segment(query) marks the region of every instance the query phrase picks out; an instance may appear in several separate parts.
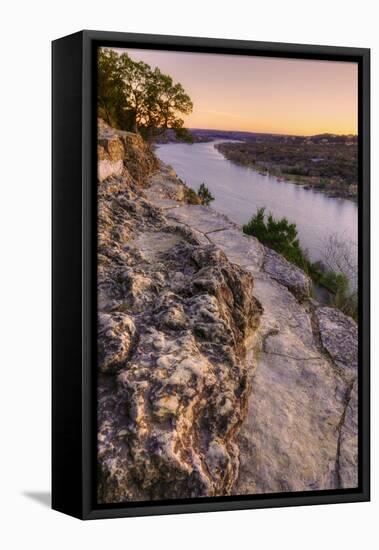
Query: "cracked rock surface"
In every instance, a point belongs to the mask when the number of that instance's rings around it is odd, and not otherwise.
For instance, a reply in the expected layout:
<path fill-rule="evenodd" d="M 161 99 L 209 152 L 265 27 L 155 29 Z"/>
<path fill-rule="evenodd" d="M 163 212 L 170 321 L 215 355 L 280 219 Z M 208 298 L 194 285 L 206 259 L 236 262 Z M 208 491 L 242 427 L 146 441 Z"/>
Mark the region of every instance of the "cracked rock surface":
<path fill-rule="evenodd" d="M 310 286 L 308 276 L 252 237 L 244 235 L 239 227 L 210 207 L 183 204 L 183 186 L 171 168 L 158 163 L 137 136 L 116 132 L 101 123 L 99 145 L 103 148 L 106 172 L 99 172 L 98 299 L 99 311 L 98 334 L 98 500 L 105 503 L 155 499 L 355 487 L 357 483 L 357 398 L 356 323 L 335 309 L 321 307 L 309 298 Z M 124 150 L 121 170 L 119 162 L 121 146 Z"/>
<path fill-rule="evenodd" d="M 358 334 L 357 325 L 354 320 L 346 316 L 338 310 L 328 307 L 321 307 L 316 310 L 322 344 L 335 363 L 340 366 L 354 377 L 358 366 Z"/>
<path fill-rule="evenodd" d="M 289 262 L 282 256 L 273 250 L 265 247 L 265 254 L 263 270 L 282 285 L 288 288 L 288 289 L 300 302 L 310 297 L 311 289 L 311 281 L 308 275 L 294 265 Z"/>
<path fill-rule="evenodd" d="M 146 199 L 133 177 L 125 173 L 106 178 L 99 186 L 98 302 L 99 306 L 98 339 L 98 451 L 99 469 L 98 500 L 103 503 L 183 497 L 223 495 L 230 493 L 238 475 L 239 455 L 236 439 L 241 422 L 245 416 L 249 391 L 249 369 L 253 359 L 247 348 L 255 336 L 261 313 L 260 303 L 253 295 L 253 276 L 229 261 L 223 252 L 194 230 L 173 223 Z M 124 171 L 129 166 L 124 160 Z"/>

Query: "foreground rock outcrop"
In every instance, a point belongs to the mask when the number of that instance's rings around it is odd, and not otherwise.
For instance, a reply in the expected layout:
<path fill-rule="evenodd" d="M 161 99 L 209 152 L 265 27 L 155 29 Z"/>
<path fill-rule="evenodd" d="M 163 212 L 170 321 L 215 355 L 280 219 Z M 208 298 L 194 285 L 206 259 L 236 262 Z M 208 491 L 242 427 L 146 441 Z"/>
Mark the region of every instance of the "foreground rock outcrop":
<path fill-rule="evenodd" d="M 166 219 L 161 212 L 146 200 L 138 182 L 129 172 L 129 160 L 124 160 L 123 173 L 119 174 L 119 166 L 115 164 L 116 176 L 108 177 L 99 187 L 99 243 L 98 296 L 99 312 L 98 335 L 99 363 L 98 412 L 99 502 L 114 502 L 226 494 L 230 493 L 238 475 L 238 448 L 235 442 L 241 422 L 245 416 L 249 391 L 248 345 L 254 338 L 261 314 L 260 304 L 253 296 L 253 276 L 230 262 L 222 251 L 194 231 Z"/>
<path fill-rule="evenodd" d="M 139 136 L 115 131 L 101 123 L 99 137 L 99 155 L 98 340 L 99 373 L 98 386 L 98 500 L 103 503 L 170 498 L 355 487 L 357 483 L 357 335 L 355 322 L 333 308 L 322 308 L 310 297 L 311 285 L 307 276 L 254 238 L 244 235 L 239 227 L 209 207 L 184 205 L 185 189 L 171 168 L 159 164 Z"/>

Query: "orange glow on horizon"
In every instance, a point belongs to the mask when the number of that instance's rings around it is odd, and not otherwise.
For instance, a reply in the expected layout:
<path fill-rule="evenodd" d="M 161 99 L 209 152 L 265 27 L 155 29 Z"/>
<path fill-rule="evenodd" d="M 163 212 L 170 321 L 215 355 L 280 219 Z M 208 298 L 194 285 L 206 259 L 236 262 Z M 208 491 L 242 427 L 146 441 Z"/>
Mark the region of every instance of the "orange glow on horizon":
<path fill-rule="evenodd" d="M 141 60 L 171 76 L 175 82 L 180 82 L 193 101 L 194 107 L 192 114 L 183 117 L 187 128 L 215 129 L 296 135 L 311 135 L 323 133 L 346 134 L 357 134 L 358 122 L 358 68 L 357 63 L 227 55 L 126 49 L 133 60 Z"/>

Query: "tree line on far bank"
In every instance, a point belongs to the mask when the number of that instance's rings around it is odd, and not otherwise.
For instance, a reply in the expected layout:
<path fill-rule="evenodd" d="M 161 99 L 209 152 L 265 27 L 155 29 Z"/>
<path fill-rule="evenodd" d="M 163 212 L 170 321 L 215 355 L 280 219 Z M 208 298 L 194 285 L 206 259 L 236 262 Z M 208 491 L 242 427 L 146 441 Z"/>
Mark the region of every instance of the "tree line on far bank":
<path fill-rule="evenodd" d="M 140 134 L 144 139 L 149 140 L 171 128 L 181 140 L 190 140 L 190 135 L 184 127 L 184 120 L 179 116 L 191 114 L 193 107 L 193 103 L 181 84 L 175 83 L 171 77 L 161 72 L 159 68 L 153 68 L 149 65 L 141 61 L 133 61 L 126 52 L 120 54 L 112 49 L 100 48 L 98 52 L 97 67 L 97 93 L 98 115 L 110 125 L 116 128 Z"/>

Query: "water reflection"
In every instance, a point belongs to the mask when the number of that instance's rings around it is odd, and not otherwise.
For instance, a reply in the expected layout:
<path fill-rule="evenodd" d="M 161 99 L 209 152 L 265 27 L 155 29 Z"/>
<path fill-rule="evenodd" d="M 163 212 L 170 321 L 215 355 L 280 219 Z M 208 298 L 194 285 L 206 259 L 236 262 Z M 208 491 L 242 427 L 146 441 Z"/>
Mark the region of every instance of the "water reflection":
<path fill-rule="evenodd" d="M 358 211 L 356 203 L 343 199 L 330 198 L 319 192 L 304 189 L 300 186 L 287 182 L 278 182 L 275 177 L 260 174 L 254 170 L 233 164 L 222 156 L 214 146 L 216 142 L 192 144 L 161 144 L 156 151 L 160 159 L 174 168 L 178 175 L 190 186 L 196 188 L 204 181 L 216 199 L 212 204 L 215 209 L 227 215 L 235 222 L 241 224 L 246 223 L 259 207 L 264 207 L 276 217 L 286 216 L 290 221 L 296 223 L 302 247 L 308 250 L 311 260 L 315 261 L 320 259 L 327 239 L 332 234 L 338 233 L 343 239 L 358 243 Z"/>

